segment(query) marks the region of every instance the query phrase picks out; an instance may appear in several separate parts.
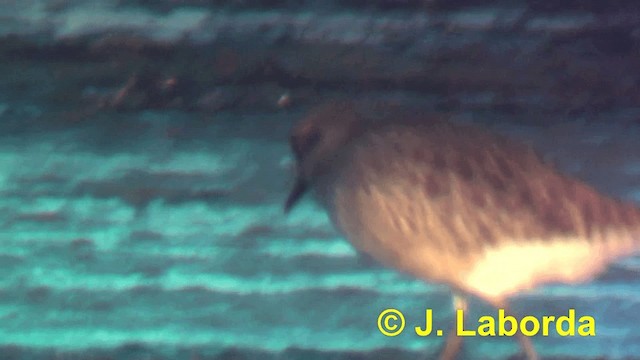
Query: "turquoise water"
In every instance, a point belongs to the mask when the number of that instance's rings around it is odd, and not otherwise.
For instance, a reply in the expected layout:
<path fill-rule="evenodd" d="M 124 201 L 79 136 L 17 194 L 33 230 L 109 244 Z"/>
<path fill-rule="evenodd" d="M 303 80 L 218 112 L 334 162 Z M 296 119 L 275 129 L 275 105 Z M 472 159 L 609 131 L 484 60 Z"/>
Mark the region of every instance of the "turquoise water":
<path fill-rule="evenodd" d="M 375 328 L 378 313 L 392 306 L 405 312 L 409 328 L 419 324 L 426 308 L 434 308 L 435 322 L 447 330 L 453 320 L 449 292 L 445 287 L 423 283 L 382 268 L 357 255 L 347 242 L 333 230 L 325 214 L 308 200 L 286 218 L 281 208 L 289 183 L 291 161 L 285 141 L 293 114 L 262 116 L 224 114 L 214 118 L 151 112 L 135 115 L 112 114 L 63 130 L 34 126 L 21 133 L 4 132 L 0 146 L 0 348 L 4 358 L 80 358 L 101 354 L 110 358 L 346 358 L 352 355 L 400 358 L 429 357 L 440 349 L 442 338 L 420 338 L 408 331 L 397 337 L 385 337 Z M 535 338 L 540 353 L 550 356 L 632 358 L 640 353 L 640 260 L 633 258 L 620 263 L 595 282 L 574 287 L 555 286 L 524 294 L 512 302 L 517 313 L 564 315 L 570 307 L 597 320 L 596 338 Z M 513 339 L 470 339 L 467 358 L 507 358 L 518 350 Z M 473 303 L 471 318 L 494 312 L 482 304 Z M 12 121 L 5 115 L 5 125 Z"/>

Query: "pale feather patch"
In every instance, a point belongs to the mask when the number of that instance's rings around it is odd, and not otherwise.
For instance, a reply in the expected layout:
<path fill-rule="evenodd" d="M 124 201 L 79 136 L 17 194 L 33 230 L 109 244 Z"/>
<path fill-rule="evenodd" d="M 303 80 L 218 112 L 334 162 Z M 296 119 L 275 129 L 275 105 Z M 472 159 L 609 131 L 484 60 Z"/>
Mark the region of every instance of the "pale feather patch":
<path fill-rule="evenodd" d="M 487 248 L 470 269 L 463 281 L 464 290 L 489 301 L 499 301 L 524 290 L 529 290 L 539 285 L 551 283 L 576 283 L 590 280 L 599 273 L 612 261 L 619 257 L 631 255 L 638 250 L 638 246 L 632 242 L 628 234 L 620 234 L 616 241 L 595 244 L 590 243 L 579 237 L 550 239 L 543 241 L 511 241 L 494 248 Z"/>

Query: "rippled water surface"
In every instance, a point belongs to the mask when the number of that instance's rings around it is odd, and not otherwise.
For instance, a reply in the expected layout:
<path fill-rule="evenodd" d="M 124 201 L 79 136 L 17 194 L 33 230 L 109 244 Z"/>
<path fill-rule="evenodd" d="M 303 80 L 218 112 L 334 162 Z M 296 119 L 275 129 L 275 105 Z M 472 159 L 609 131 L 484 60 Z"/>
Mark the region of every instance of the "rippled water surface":
<path fill-rule="evenodd" d="M 242 356 L 246 358 L 276 356 L 295 358 L 348 358 L 349 350 L 374 356 L 395 351 L 408 358 L 437 352 L 442 338 L 419 338 L 409 333 L 392 338 L 382 336 L 375 327 L 378 313 L 389 306 L 403 310 L 411 326 L 419 325 L 425 308 L 434 308 L 435 322 L 448 329 L 453 319 L 448 289 L 426 284 L 382 268 L 361 257 L 332 229 L 325 214 L 309 200 L 285 218 L 281 206 L 291 179 L 286 133 L 295 115 L 222 115 L 187 119 L 185 114 L 150 112 L 135 116 L 114 114 L 65 130 L 38 131 L 36 125 L 21 133 L 6 132 L 0 144 L 0 348 L 13 357 L 84 357 L 99 354 L 114 358 L 194 358 Z M 620 358 L 637 356 L 640 352 L 640 260 L 632 258 L 618 264 L 598 281 L 574 287 L 555 286 L 524 294 L 512 303 L 517 312 L 564 315 L 570 307 L 597 320 L 596 338 L 535 338 L 540 352 L 547 355 Z M 617 131 L 615 126 L 594 128 L 579 126 L 562 148 L 546 143 L 543 130 L 504 126 L 506 132 L 525 135 L 583 175 L 599 166 L 608 169 L 612 181 L 599 181 L 604 190 L 634 199 L 640 186 L 628 185 L 638 178 L 636 158 L 638 150 L 629 131 Z M 517 352 L 515 341 L 502 339 L 470 339 L 468 358 L 504 358 Z M 604 145 L 595 148 L 619 159 L 615 166 L 591 161 L 590 133 L 605 136 Z M 480 303 L 473 303 L 471 318 L 494 311 Z M 626 140 L 629 152 L 613 152 Z"/>

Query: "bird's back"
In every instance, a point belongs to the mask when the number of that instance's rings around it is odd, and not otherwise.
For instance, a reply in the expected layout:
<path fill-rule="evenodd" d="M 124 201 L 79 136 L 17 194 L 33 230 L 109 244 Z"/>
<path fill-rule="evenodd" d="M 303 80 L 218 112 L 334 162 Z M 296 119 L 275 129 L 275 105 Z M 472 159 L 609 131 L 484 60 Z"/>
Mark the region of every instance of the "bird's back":
<path fill-rule="evenodd" d="M 444 282 L 489 300 L 503 298 L 523 289 L 550 282 L 575 282 L 589 279 L 615 258 L 631 254 L 640 247 L 640 211 L 636 206 L 604 196 L 586 184 L 562 174 L 546 163 L 530 148 L 470 125 L 455 124 L 444 120 L 402 114 L 395 118 L 391 112 L 387 118 L 363 125 L 362 129 L 344 148 L 333 162 L 333 169 L 317 184 L 316 191 L 337 225 L 356 247 L 383 262 L 427 280 Z"/>

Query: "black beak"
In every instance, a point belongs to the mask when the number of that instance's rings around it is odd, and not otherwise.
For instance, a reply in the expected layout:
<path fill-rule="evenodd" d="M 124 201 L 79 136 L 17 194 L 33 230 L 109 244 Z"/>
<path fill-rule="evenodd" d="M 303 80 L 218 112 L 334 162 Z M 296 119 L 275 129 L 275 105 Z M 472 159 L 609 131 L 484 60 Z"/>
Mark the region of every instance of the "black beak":
<path fill-rule="evenodd" d="M 307 192 L 308 186 L 307 182 L 299 174 L 295 183 L 286 201 L 284 206 L 284 210 L 285 214 L 289 212 L 295 205 L 303 196 Z"/>

